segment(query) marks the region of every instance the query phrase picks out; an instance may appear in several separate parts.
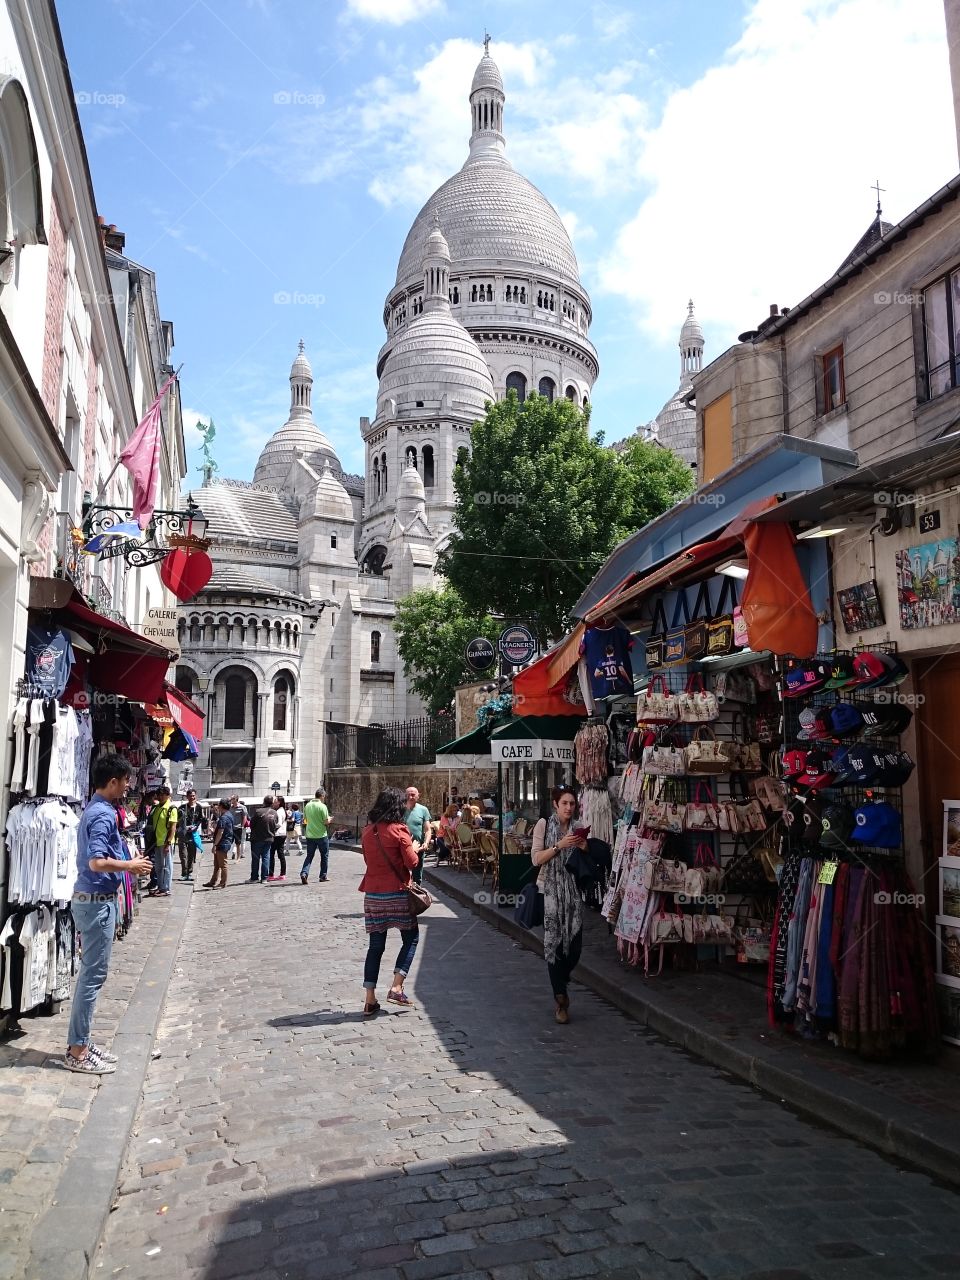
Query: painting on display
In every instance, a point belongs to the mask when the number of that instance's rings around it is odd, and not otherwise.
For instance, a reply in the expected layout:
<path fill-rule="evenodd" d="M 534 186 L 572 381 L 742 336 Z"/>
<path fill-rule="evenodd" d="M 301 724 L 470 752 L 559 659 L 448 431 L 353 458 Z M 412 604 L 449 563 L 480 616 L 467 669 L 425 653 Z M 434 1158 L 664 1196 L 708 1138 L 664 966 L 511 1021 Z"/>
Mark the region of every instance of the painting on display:
<path fill-rule="evenodd" d="M 939 860 L 940 902 L 939 919 L 948 920 L 951 924 L 960 926 L 960 858 L 952 857 L 945 857 Z"/>
<path fill-rule="evenodd" d="M 952 800 L 943 800 L 944 818 L 942 857 L 947 858 L 960 858 L 960 801 Z"/>
<path fill-rule="evenodd" d="M 922 544 L 899 551 L 896 556 L 900 621 L 904 631 L 942 625 L 960 621 L 960 561 L 957 538 L 951 538 Z"/>
<path fill-rule="evenodd" d="M 942 979 L 937 982 L 936 990 L 942 1038 L 952 1044 L 960 1045 L 960 991 Z"/>
<path fill-rule="evenodd" d="M 854 634 L 868 629 L 884 626 L 885 619 L 876 580 L 872 579 L 866 582 L 838 591 L 838 600 L 844 627 L 847 634 Z"/>

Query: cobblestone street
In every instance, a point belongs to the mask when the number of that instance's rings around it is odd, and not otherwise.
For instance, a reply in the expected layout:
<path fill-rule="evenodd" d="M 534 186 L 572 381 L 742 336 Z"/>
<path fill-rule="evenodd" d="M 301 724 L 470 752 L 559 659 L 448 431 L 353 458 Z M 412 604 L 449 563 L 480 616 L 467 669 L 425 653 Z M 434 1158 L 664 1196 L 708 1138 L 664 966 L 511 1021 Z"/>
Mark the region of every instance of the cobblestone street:
<path fill-rule="evenodd" d="M 365 1024 L 359 1017 L 363 937 L 357 854 L 337 852 L 329 884 L 245 885 L 193 899 L 159 1034 L 162 1057 L 151 1064 L 117 1199 L 95 1269 L 104 1276 L 279 1280 L 360 1274 L 367 1280 L 487 1277 L 641 1276 L 656 1280 L 706 1278 L 911 1277 L 958 1274 L 960 1255 L 951 1248 L 958 1198 L 925 1176 L 901 1169 L 858 1144 L 812 1124 L 663 1042 L 582 989 L 574 990 L 570 1026 L 556 1026 L 543 962 L 444 900 L 425 918 L 419 956 L 409 984 L 417 1009 L 390 1011 Z"/>

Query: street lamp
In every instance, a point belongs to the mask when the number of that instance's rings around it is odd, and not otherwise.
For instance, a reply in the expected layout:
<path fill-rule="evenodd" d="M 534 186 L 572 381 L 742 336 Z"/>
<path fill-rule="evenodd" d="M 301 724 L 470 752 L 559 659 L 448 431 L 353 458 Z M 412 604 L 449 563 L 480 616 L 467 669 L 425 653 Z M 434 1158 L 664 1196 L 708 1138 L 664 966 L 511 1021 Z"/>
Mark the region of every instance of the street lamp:
<path fill-rule="evenodd" d="M 207 694 L 210 685 L 211 678 L 208 673 L 197 674 L 197 685 L 201 694 Z"/>

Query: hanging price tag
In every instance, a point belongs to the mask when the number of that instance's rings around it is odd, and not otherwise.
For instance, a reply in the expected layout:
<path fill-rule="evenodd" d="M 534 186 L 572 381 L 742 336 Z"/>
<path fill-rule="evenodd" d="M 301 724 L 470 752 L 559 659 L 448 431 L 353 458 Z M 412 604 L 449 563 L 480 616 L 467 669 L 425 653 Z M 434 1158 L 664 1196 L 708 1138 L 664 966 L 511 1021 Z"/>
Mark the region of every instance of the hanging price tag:
<path fill-rule="evenodd" d="M 834 881 L 839 864 L 837 861 L 828 861 L 823 864 L 818 879 L 818 884 L 832 885 Z"/>

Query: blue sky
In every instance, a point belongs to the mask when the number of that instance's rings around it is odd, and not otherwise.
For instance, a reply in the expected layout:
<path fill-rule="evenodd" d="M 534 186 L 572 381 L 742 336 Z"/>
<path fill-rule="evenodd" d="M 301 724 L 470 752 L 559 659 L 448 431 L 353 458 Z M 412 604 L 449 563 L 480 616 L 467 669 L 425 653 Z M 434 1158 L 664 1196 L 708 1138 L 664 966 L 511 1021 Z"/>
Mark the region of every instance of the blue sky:
<path fill-rule="evenodd" d="M 174 323 L 193 469 L 198 458 L 197 415 L 215 418 L 220 474 L 249 479 L 262 444 L 287 417 L 289 367 L 302 336 L 313 366 L 315 415 L 349 471 L 363 470 L 358 418 L 375 410 L 375 356 L 385 337 L 380 315 L 407 229 L 427 196 L 465 159 L 469 130 L 468 89 L 486 23 L 505 82 L 507 155 L 558 207 L 570 231 L 594 309 L 592 336 L 601 358 L 592 423 L 614 441 L 655 415 L 679 382 L 677 338 L 688 296 L 694 297 L 712 358 L 766 314 L 769 303 L 794 304 L 832 273 L 873 217 L 872 183 L 880 177 L 885 216 L 895 223 L 958 170 L 941 0 L 522 0 L 322 0 L 83 0 L 61 0 L 60 17 L 101 215 L 127 233 L 127 253 L 157 270 L 162 315 Z"/>

